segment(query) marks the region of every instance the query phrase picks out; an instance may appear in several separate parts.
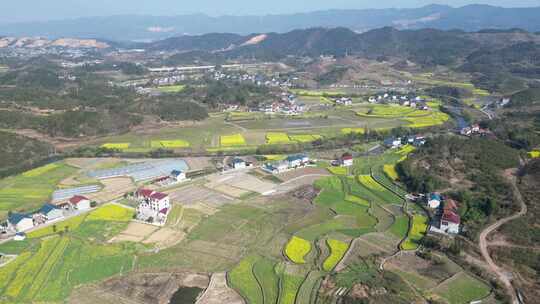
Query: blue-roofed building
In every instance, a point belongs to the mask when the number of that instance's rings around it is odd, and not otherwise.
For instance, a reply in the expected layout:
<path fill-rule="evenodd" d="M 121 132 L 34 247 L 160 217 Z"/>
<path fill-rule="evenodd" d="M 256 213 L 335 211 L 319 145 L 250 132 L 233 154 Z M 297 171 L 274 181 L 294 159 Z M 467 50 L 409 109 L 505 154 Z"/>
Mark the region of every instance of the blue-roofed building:
<path fill-rule="evenodd" d="M 442 198 L 440 194 L 436 193 L 431 193 L 428 197 L 428 206 L 432 209 L 438 209 L 442 201 Z"/>
<path fill-rule="evenodd" d="M 31 216 L 27 214 L 18 213 L 14 213 L 9 216 L 8 221 L 9 227 L 10 227 L 14 230 L 19 232 L 28 230 L 32 228 L 33 228 L 34 224 L 33 220 Z"/>
<path fill-rule="evenodd" d="M 234 158 L 232 162 L 232 165 L 233 169 L 245 169 L 247 166 L 246 162 L 242 159 L 238 158 Z"/>
<path fill-rule="evenodd" d="M 35 223 L 37 224 L 41 224 L 45 223 L 49 221 L 55 220 L 63 217 L 63 210 L 54 205 L 47 203 L 46 203 L 34 214 L 33 218 Z"/>
<path fill-rule="evenodd" d="M 293 168 L 305 165 L 309 162 L 309 158 L 307 155 L 301 154 L 297 154 L 299 155 L 294 155 L 288 156 L 286 160 L 287 160 L 289 168 Z"/>
<path fill-rule="evenodd" d="M 177 181 L 182 181 L 186 179 L 186 173 L 184 171 L 178 170 L 173 170 L 170 175 L 171 178 Z"/>

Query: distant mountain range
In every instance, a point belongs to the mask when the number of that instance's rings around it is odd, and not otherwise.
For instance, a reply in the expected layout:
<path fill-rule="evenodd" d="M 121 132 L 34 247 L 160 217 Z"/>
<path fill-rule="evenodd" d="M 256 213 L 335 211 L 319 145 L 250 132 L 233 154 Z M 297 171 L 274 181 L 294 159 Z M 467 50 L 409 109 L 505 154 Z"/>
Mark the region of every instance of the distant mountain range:
<path fill-rule="evenodd" d="M 119 41 L 140 41 L 157 40 L 186 34 L 195 35 L 218 32 L 239 34 L 264 33 L 274 32 L 279 33 L 289 32 L 295 29 L 303 29 L 317 27 L 333 28 L 338 27 L 345 27 L 357 32 L 363 32 L 373 29 L 389 26 L 398 29 L 415 29 L 430 28 L 446 30 L 455 29 L 473 32 L 483 29 L 500 29 L 519 28 L 533 32 L 540 31 L 540 7 L 528 8 L 506 8 L 484 5 L 470 5 L 457 8 L 439 5 L 430 5 L 420 8 L 404 9 L 331 10 L 285 15 L 245 16 L 228 16 L 212 17 L 201 14 L 177 16 L 158 16 L 128 15 L 104 17 L 95 17 L 53 21 L 9 24 L 0 24 L 0 36 L 40 36 L 52 39 L 64 37 L 85 38 L 96 38 Z"/>

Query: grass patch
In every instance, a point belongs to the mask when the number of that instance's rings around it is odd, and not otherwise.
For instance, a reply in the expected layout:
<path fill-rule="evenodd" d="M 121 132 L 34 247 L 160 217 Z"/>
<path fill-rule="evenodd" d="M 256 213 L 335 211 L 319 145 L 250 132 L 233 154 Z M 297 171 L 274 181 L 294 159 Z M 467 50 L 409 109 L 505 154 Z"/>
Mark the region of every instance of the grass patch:
<path fill-rule="evenodd" d="M 304 258 L 311 250 L 311 242 L 296 236 L 293 236 L 287 244 L 285 249 L 285 253 L 288 258 L 293 262 L 297 264 L 303 264 L 306 262 Z"/>
<path fill-rule="evenodd" d="M 279 304 L 295 304 L 296 299 L 297 297 L 298 291 L 304 280 L 304 276 L 290 275 L 292 274 L 283 273 L 281 277 L 281 293 L 279 299 Z"/>
<path fill-rule="evenodd" d="M 151 141 L 151 147 L 155 149 L 156 148 L 186 148 L 190 147 L 190 143 L 186 141 L 182 140 L 162 140 L 158 141 Z"/>
<path fill-rule="evenodd" d="M 389 232 L 400 239 L 406 238 L 405 237 L 409 228 L 409 219 L 407 216 L 401 215 L 403 216 L 399 216 L 395 217 L 395 221 L 394 222 L 390 227 Z"/>
<path fill-rule="evenodd" d="M 225 147 L 244 146 L 246 145 L 246 142 L 244 138 L 241 134 L 235 134 L 233 135 L 222 135 L 220 138 L 220 142 L 221 146 Z"/>
<path fill-rule="evenodd" d="M 320 135 L 290 135 L 289 138 L 293 141 L 304 143 L 307 143 L 315 141 L 320 139 L 323 137 Z"/>
<path fill-rule="evenodd" d="M 232 287 L 239 291 L 240 294 L 246 299 L 248 303 L 252 303 L 256 304 L 263 303 L 263 297 L 261 293 L 261 288 L 258 283 L 253 272 L 254 266 L 258 259 L 258 256 L 249 256 L 244 259 L 235 267 L 232 270 L 229 274 L 229 277 Z"/>
<path fill-rule="evenodd" d="M 60 165 L 57 163 L 53 163 L 46 165 L 23 173 L 21 174 L 25 177 L 35 177 L 40 176 L 46 173 L 59 167 Z"/>
<path fill-rule="evenodd" d="M 266 258 L 261 258 L 254 264 L 253 271 L 257 280 L 262 288 L 263 292 L 264 303 L 276 303 L 278 299 L 279 295 L 279 279 L 275 271 L 276 265 L 270 260 Z"/>
<path fill-rule="evenodd" d="M 480 281 L 463 272 L 462 272 L 435 288 L 435 289 L 431 291 L 445 299 L 451 304 L 455 304 L 468 303 L 472 301 L 481 299 L 489 295 L 490 289 L 487 285 Z"/>
<path fill-rule="evenodd" d="M 158 87 L 158 91 L 162 92 L 163 93 L 177 93 L 182 91 L 185 89 L 185 85 L 172 85 L 168 86 L 162 86 Z"/>
<path fill-rule="evenodd" d="M 85 219 L 86 215 L 84 214 L 70 218 L 67 220 L 53 224 L 41 229 L 35 230 L 27 234 L 27 238 L 40 238 L 44 236 L 50 235 L 62 231 L 66 231 L 66 227 L 68 227 L 67 230 L 70 231 L 74 230 L 80 226 Z"/>
<path fill-rule="evenodd" d="M 334 269 L 334 268 L 339 262 L 343 257 L 349 248 L 349 244 L 338 240 L 330 239 L 326 241 L 326 243 L 330 250 L 330 255 L 323 263 L 323 269 L 326 271 L 330 271 Z"/>
<path fill-rule="evenodd" d="M 338 167 L 332 166 L 327 168 L 332 174 L 337 175 L 347 175 L 348 173 L 348 168 L 346 167 Z"/>
<path fill-rule="evenodd" d="M 418 248 L 419 242 L 424 236 L 426 232 L 428 225 L 428 217 L 421 215 L 414 215 L 412 221 L 412 225 L 411 229 L 408 234 L 407 239 L 401 244 L 402 250 L 414 250 Z"/>
<path fill-rule="evenodd" d="M 285 160 L 287 157 L 287 155 L 264 155 L 264 158 L 268 161 L 278 161 Z"/>
<path fill-rule="evenodd" d="M 62 180 L 76 172 L 76 169 L 62 162 L 58 162 L 53 164 L 46 165 L 44 170 L 42 167 L 29 171 L 19 175 L 10 177 L 0 180 L 0 218 L 6 218 L 8 211 L 30 211 L 38 208 L 42 205 L 44 201 L 48 201 L 53 192 L 57 187 L 58 183 Z"/>
<path fill-rule="evenodd" d="M 365 133 L 365 129 L 363 128 L 344 128 L 340 131 L 344 134 L 363 134 Z"/>

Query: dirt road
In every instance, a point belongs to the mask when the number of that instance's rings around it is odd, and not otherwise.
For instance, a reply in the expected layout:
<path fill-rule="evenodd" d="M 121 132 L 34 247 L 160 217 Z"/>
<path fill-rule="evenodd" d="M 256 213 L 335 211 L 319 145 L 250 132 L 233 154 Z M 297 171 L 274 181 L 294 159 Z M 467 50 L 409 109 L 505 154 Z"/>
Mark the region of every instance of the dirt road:
<path fill-rule="evenodd" d="M 527 207 L 519 190 L 516 183 L 516 177 L 513 175 L 505 175 L 505 176 L 511 183 L 513 190 L 515 199 L 519 202 L 521 209 L 519 212 L 513 215 L 499 220 L 483 230 L 480 235 L 479 244 L 481 252 L 491 271 L 495 274 L 504 285 L 507 290 L 507 292 L 512 298 L 512 303 L 519 304 L 518 299 L 510 278 L 508 276 L 493 260 L 489 254 L 488 247 L 489 245 L 487 239 L 490 234 L 495 231 L 503 225 L 513 220 L 523 216 L 527 213 Z"/>

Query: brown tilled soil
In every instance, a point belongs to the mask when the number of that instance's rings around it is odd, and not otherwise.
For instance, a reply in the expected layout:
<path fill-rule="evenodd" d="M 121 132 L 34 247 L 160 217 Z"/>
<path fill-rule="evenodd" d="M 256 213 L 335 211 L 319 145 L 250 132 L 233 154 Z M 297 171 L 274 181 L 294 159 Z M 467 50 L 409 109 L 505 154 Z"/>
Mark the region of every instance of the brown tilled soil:
<path fill-rule="evenodd" d="M 88 304 L 130 304 L 134 303 L 157 304 L 164 304 L 168 303 L 173 294 L 181 287 L 195 287 L 203 289 L 207 288 L 209 282 L 209 278 L 206 274 L 184 273 L 179 272 L 177 273 L 133 273 L 126 276 L 118 277 L 110 279 L 98 284 L 81 287 L 74 291 L 67 303 Z"/>

